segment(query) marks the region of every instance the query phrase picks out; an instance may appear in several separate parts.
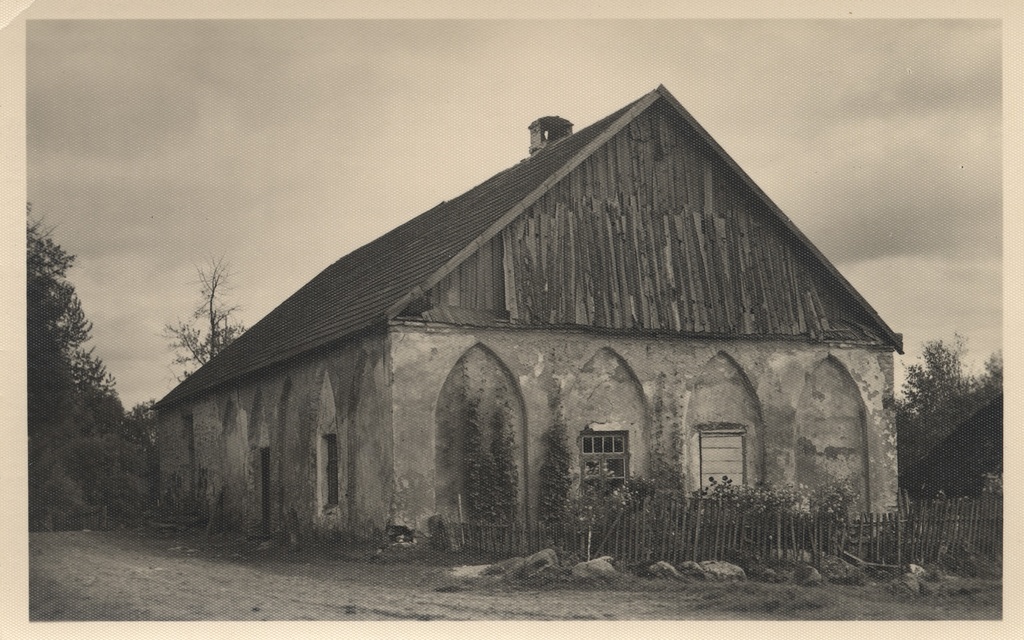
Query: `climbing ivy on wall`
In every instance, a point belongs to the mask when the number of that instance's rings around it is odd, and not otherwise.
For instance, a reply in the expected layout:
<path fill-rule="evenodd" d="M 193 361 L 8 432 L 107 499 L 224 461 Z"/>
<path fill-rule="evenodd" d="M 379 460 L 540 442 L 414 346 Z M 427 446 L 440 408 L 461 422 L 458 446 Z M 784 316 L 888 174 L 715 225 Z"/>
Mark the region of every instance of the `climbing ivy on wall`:
<path fill-rule="evenodd" d="M 571 472 L 572 456 L 569 446 L 566 428 L 560 415 L 544 435 L 545 455 L 539 471 L 539 518 L 541 522 L 549 524 L 565 520 L 571 509 L 571 495 L 572 481 Z"/>
<path fill-rule="evenodd" d="M 518 472 L 515 462 L 514 435 L 511 427 L 507 405 L 502 402 L 492 416 L 491 449 L 492 472 L 489 480 L 491 487 L 491 505 L 494 521 L 501 523 L 510 523 L 515 521 L 518 509 Z"/>
<path fill-rule="evenodd" d="M 484 459 L 491 454 L 485 450 L 483 442 L 483 431 L 480 424 L 479 413 L 479 401 L 474 398 L 467 398 L 465 414 L 463 418 L 464 434 L 463 440 L 465 472 L 464 479 L 464 491 L 466 515 L 471 521 L 479 519 L 487 501 L 486 490 L 484 480 L 489 461 Z"/>
<path fill-rule="evenodd" d="M 465 515 L 469 520 L 503 524 L 514 523 L 518 512 L 518 472 L 515 461 L 515 444 L 510 411 L 503 394 L 499 393 L 496 403 L 483 408 L 480 398 L 467 394 L 463 423 L 465 431 L 463 452 L 465 463 L 464 497 Z"/>

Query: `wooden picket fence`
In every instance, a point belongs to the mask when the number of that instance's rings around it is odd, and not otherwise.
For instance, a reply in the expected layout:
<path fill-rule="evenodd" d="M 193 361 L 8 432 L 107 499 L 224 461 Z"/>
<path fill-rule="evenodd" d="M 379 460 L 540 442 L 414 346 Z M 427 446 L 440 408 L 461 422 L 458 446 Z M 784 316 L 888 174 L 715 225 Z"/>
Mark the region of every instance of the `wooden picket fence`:
<path fill-rule="evenodd" d="M 547 547 L 558 547 L 586 558 L 607 555 L 629 562 L 707 560 L 746 558 L 771 558 L 818 563 L 822 556 L 850 554 L 866 562 L 893 565 L 934 562 L 944 553 L 965 551 L 993 558 L 1002 558 L 1002 498 L 996 495 L 979 498 L 914 502 L 901 500 L 900 509 L 891 513 L 861 513 L 842 522 L 828 516 L 802 512 L 744 513 L 712 499 L 693 498 L 649 499 L 597 522 L 576 521 L 528 526 L 473 523 L 448 523 L 448 548 L 467 548 L 499 556 L 523 555 Z"/>

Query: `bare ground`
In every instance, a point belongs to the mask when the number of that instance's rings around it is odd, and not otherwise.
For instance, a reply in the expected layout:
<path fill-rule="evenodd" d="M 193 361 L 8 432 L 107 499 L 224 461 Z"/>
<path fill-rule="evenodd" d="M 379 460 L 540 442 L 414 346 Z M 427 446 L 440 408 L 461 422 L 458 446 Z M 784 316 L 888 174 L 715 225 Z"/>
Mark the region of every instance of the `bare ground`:
<path fill-rule="evenodd" d="M 460 579 L 448 573 L 452 566 L 482 562 L 479 558 L 395 547 L 378 556 L 366 548 L 333 545 L 299 551 L 257 548 L 256 543 L 235 539 L 206 539 L 200 532 L 166 533 L 143 531 L 32 533 L 30 537 L 30 617 L 31 621 L 136 620 L 669 620 L 692 619 L 743 620 L 999 620 L 1002 615 L 1001 580 L 951 577 L 934 584 L 931 595 L 893 594 L 886 581 L 857 586 L 828 584 L 816 587 L 762 583 L 701 583 L 623 575 L 610 582 L 555 581 L 513 584 L 499 579 Z"/>

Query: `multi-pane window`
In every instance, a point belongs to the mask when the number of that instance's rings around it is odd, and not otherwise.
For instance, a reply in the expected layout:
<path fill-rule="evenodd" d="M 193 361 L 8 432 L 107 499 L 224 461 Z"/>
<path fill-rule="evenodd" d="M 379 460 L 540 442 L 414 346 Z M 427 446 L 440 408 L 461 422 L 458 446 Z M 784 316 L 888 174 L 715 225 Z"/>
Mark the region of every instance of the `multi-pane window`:
<path fill-rule="evenodd" d="M 582 478 L 585 483 L 602 485 L 613 487 L 622 485 L 629 475 L 628 431 L 612 431 L 604 432 L 584 431 L 580 436 L 581 465 Z"/>
<path fill-rule="evenodd" d="M 700 436 L 700 469 L 701 487 L 707 487 L 710 483 L 708 478 L 713 478 L 718 482 L 722 482 L 723 478 L 727 478 L 735 485 L 745 484 L 744 468 L 745 464 L 744 435 L 743 431 L 701 431 Z"/>

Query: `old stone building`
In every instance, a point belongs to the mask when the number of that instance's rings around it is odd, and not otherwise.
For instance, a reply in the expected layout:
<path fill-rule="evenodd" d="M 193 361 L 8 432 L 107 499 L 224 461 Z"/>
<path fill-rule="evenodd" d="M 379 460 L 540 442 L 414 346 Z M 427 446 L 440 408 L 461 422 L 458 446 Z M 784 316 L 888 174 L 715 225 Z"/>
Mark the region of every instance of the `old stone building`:
<path fill-rule="evenodd" d="M 530 156 L 482 184 L 420 215 L 328 267 L 159 402 L 162 487 L 167 492 L 196 490 L 238 528 L 274 531 L 290 525 L 309 530 L 370 532 L 394 523 L 422 531 L 433 513 L 457 517 L 473 489 L 473 451 L 507 464 L 519 520 L 536 520 L 547 433 L 557 424 L 568 434 L 573 483 L 594 474 L 611 483 L 635 475 L 693 490 L 713 476 L 728 475 L 734 482 L 817 485 L 830 478 L 850 478 L 858 489 L 862 508 L 880 510 L 896 503 L 896 476 L 892 351 L 902 351 L 901 339 L 664 87 L 577 132 L 564 118 L 543 117 L 530 126 Z"/>

